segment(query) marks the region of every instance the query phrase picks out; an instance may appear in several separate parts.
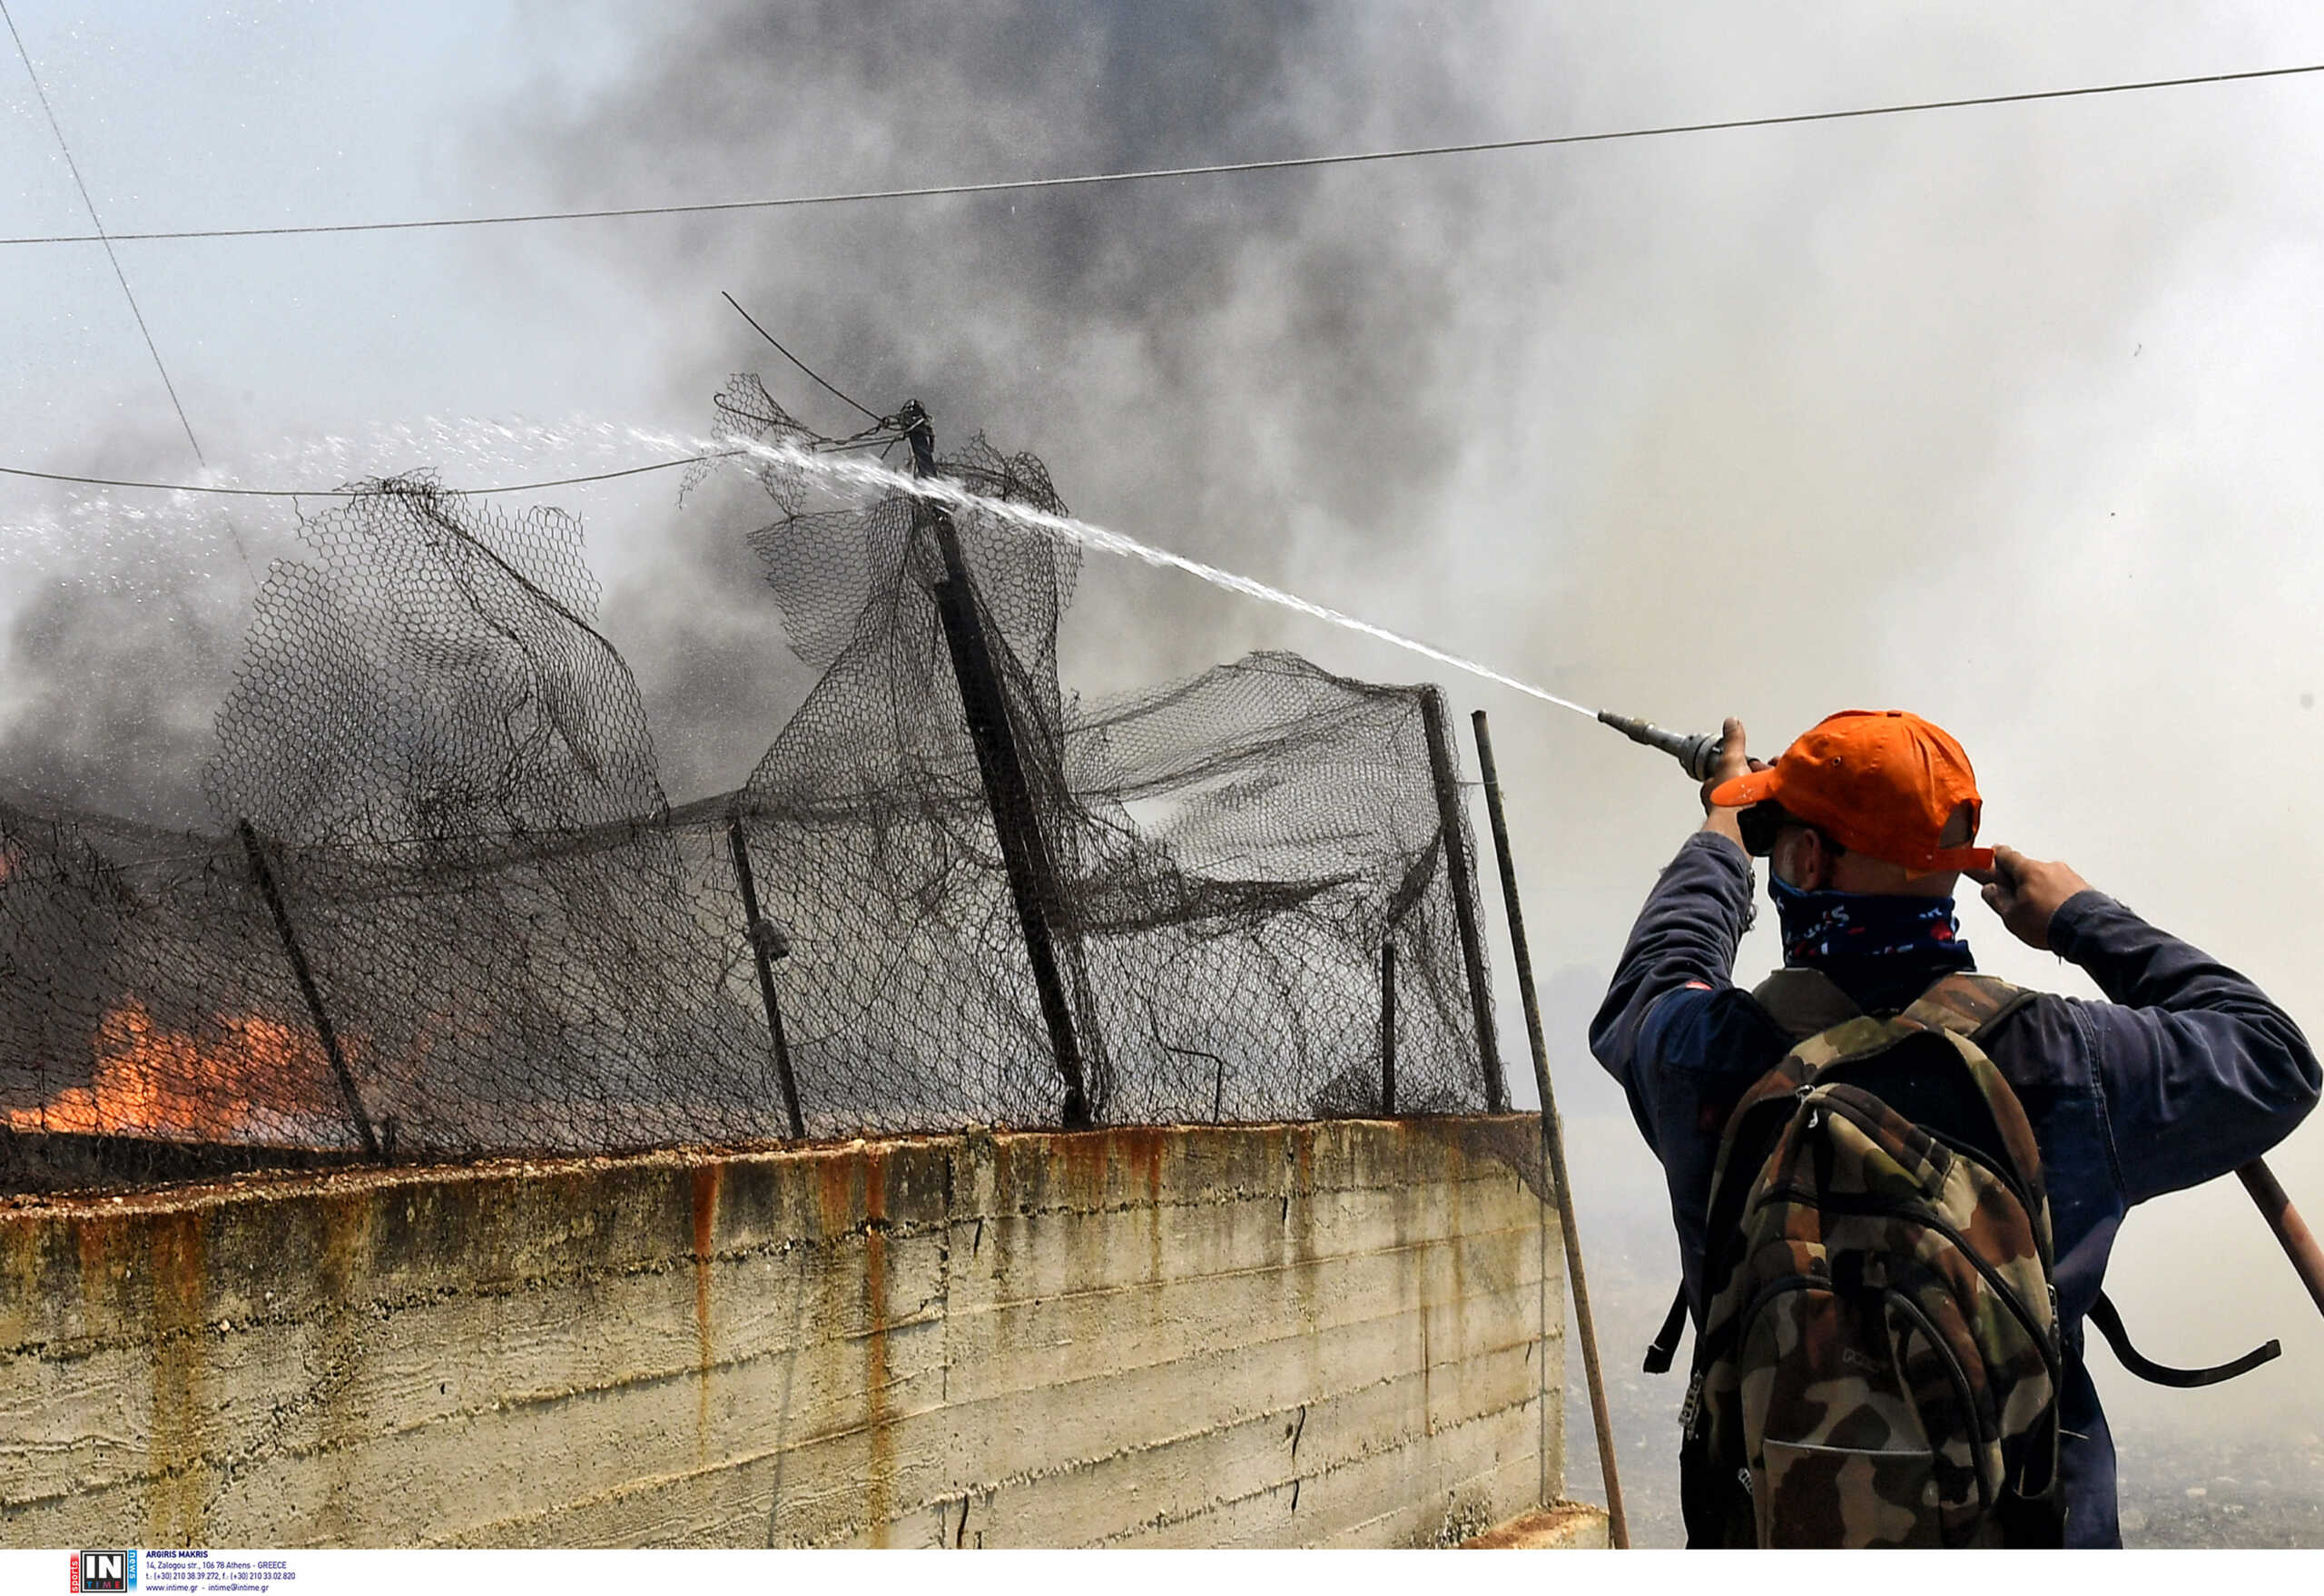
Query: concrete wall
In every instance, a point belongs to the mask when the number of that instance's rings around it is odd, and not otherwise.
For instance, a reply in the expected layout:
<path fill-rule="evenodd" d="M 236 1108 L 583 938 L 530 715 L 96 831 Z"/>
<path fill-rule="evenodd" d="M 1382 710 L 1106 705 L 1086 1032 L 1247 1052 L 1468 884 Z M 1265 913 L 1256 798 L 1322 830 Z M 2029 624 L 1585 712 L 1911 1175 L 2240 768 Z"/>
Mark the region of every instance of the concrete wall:
<path fill-rule="evenodd" d="M 18 1546 L 415 1544 L 1364 1545 L 1443 1542 L 1487 1528 L 1562 1490 L 1558 1238 L 1541 1197 L 1533 1120 L 1513 1118 L 934 1137 L 712 1157 L 698 1154 L 255 1178 L 167 1196 L 24 1200 L 0 1210 L 0 1542 Z"/>

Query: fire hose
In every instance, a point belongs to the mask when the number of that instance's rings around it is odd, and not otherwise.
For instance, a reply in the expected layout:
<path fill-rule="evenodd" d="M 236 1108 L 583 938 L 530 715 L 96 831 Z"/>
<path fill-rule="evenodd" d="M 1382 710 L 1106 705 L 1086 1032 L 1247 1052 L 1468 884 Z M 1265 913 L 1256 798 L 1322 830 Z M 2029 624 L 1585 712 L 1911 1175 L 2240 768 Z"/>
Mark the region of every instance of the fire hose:
<path fill-rule="evenodd" d="M 2324 1312 L 2324 1251 L 2263 1159 L 2254 1159 L 2237 1170 L 2238 1177 L 2279 1241 L 2319 1312 Z"/>

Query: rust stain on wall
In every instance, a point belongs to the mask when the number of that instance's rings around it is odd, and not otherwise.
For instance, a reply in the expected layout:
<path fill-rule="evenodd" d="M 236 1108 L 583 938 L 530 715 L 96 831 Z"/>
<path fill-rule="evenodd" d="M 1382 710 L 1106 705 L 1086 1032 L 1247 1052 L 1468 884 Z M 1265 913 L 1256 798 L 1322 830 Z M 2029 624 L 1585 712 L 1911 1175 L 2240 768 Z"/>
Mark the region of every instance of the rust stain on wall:
<path fill-rule="evenodd" d="M 1146 1174 L 1148 1255 L 1147 1278 L 1157 1285 L 1164 1277 L 1164 1211 L 1161 1196 L 1164 1158 L 1167 1141 L 1164 1132 L 1149 1128 L 1139 1133 L 1132 1145 Z"/>
<path fill-rule="evenodd" d="M 815 1160 L 820 1231 L 825 1241 L 836 1242 L 854 1229 L 857 1165 L 854 1159 L 842 1157 L 821 1157 Z"/>
<path fill-rule="evenodd" d="M 17 1345 L 35 1339 L 34 1306 L 39 1301 L 47 1253 L 46 1237 L 39 1228 L 29 1225 L 0 1226 L 0 1250 L 5 1250 L 5 1282 L 0 1282 L 0 1345 Z M 84 1263 L 84 1301 L 91 1310 L 98 1305 L 87 1295 Z"/>
<path fill-rule="evenodd" d="M 1122 1128 L 1088 1139 L 1104 1141 L 1110 1160 L 1116 1158 L 1130 1171 L 1142 1175 L 1148 1200 L 1158 1196 L 1166 1151 L 1174 1136 L 1167 1128 L 1146 1126 Z"/>
<path fill-rule="evenodd" d="M 116 1216 L 92 1214 L 79 1217 L 72 1227 L 71 1239 L 77 1261 L 83 1321 L 90 1326 L 107 1321 L 129 1306 L 124 1284 L 130 1266 L 128 1247 L 124 1245 L 125 1227 Z"/>
<path fill-rule="evenodd" d="M 1334 1445 L 1393 1451 L 1414 1492 L 1449 1488 L 1475 1453 L 1424 1439 L 1477 1421 L 1502 1463 L 1522 1443 L 1556 1478 L 1556 1414 L 1500 1344 L 1534 1320 L 1534 1282 L 1513 1311 L 1512 1240 L 1466 1236 L 1544 1219 L 1517 1184 L 1537 1172 L 1538 1121 L 1452 1121 L 1001 1132 L 946 1143 L 857 1141 L 821 1148 L 688 1149 L 535 1168 L 404 1168 L 0 1212 L 0 1294 L 29 1282 L 27 1349 L 89 1333 L 150 1351 L 153 1404 L 133 1390 L 134 1444 L 149 1452 L 137 1513 L 117 1533 L 197 1545 L 258 1523 L 301 1542 L 375 1541 L 398 1532 L 521 1540 L 537 1524 L 614 1524 L 590 1504 L 667 1493 L 668 1512 L 602 1532 L 886 1544 L 918 1538 L 937 1496 L 990 1502 L 991 1479 L 1016 1479 L 993 1535 L 1135 1538 L 1147 1482 L 1209 1466 L 1197 1424 L 1241 1422 L 1209 1374 L 1212 1352 L 1255 1360 L 1237 1378 L 1303 1403 L 1361 1374 L 1393 1390 L 1355 1418 L 1311 1414 Z M 1046 1293 L 1102 1282 L 1073 1307 L 1093 1358 L 1114 1342 L 1203 1354 L 1188 1385 L 1084 1423 L 1040 1404 L 1088 1399 L 1024 1384 L 1026 1406 L 985 1434 L 945 1403 L 1020 1389 L 1019 1373 L 1052 1380 L 1057 1349 L 973 1323 L 977 1355 L 1039 1359 L 964 1394 L 941 1305 L 1014 1302 L 1001 1258 Z M 477 1426 L 433 1420 L 481 1394 L 543 1389 L 567 1356 L 567 1320 L 626 1299 L 596 1283 L 652 1296 L 651 1315 L 607 1318 L 619 1366 L 665 1370 L 683 1355 L 690 1275 L 696 1332 L 697 1433 L 694 1445 L 669 1422 L 684 1389 L 625 1380 L 598 1402 L 539 1404 L 549 1443 L 571 1448 L 572 1477 L 475 1452 Z M 788 1256 L 780 1269 L 734 1268 L 779 1300 L 726 1325 L 710 1300 L 725 1246 L 754 1257 L 763 1230 Z M 1329 1364 L 1317 1326 L 1347 1320 L 1337 1294 L 1371 1281 L 1383 1297 L 1359 1369 Z M 1116 1443 L 1153 1459 L 1119 1499 L 1084 1479 L 1098 1448 Z M 1333 1534 L 1351 1493 L 1304 1493 L 1295 1540 Z M 262 1354 L 240 1324 L 255 1285 L 287 1297 L 261 1328 L 290 1355 Z M 767 1471 L 720 1471 L 743 1442 L 773 1458 L 772 1498 L 737 1508 Z M 406 1377 L 416 1347 L 463 1359 L 460 1385 Z M 781 1381 L 747 1438 L 736 1432 L 744 1380 Z M 91 1433 L 122 1404 L 118 1390 L 85 1380 Z M 1290 1415 L 1291 1466 L 1311 1480 L 1316 1453 Z M 985 1508 L 944 1522 L 953 1542 L 985 1533 Z M 73 1522 L 99 1530 L 111 1505 L 87 1491 Z M 466 1517 L 483 1491 L 504 1493 L 489 1525 Z M 1437 1409 L 1433 1364 L 1447 1366 L 1447 1406 Z"/>
<path fill-rule="evenodd" d="M 150 1479 L 145 1541 L 150 1546 L 202 1545 L 209 1477 L 203 1455 L 208 1329 L 203 1310 L 206 1292 L 207 1213 L 198 1209 L 154 1216 L 149 1229 L 152 1276 L 153 1414 L 149 1446 Z"/>
<path fill-rule="evenodd" d="M 1294 1260 L 1310 1264 L 1315 1257 L 1315 1232 L 1316 1184 L 1315 1172 L 1316 1126 L 1302 1125 L 1288 1132 L 1291 1169 L 1286 1217 L 1292 1221 Z M 1302 1271 L 1302 1281 L 1312 1288 L 1312 1272 Z"/>
<path fill-rule="evenodd" d="M 113 1245 L 119 1227 L 104 1216 L 89 1216 L 74 1227 L 74 1238 L 84 1293 L 93 1307 L 110 1296 L 112 1284 L 118 1267 L 113 1259 Z"/>
<path fill-rule="evenodd" d="M 343 1544 L 362 1544 L 368 1502 L 350 1468 L 350 1453 L 363 1442 L 368 1420 L 359 1385 L 369 1328 L 369 1272 L 373 1201 L 369 1192 L 328 1193 L 320 1204 L 321 1228 L 319 1270 L 324 1312 L 321 1323 L 320 1366 L 310 1373 L 318 1386 L 320 1428 L 328 1473 L 322 1518 L 329 1538 Z"/>
<path fill-rule="evenodd" d="M 697 1415 L 696 1462 L 707 1462 L 710 1424 L 710 1387 L 714 1356 L 714 1340 L 711 1310 L 711 1271 L 715 1217 L 725 1168 L 724 1161 L 712 1161 L 694 1170 L 691 1177 L 692 1247 L 697 1353 Z"/>
<path fill-rule="evenodd" d="M 883 1548 L 888 1545 L 890 1520 L 893 1517 L 896 1469 L 893 1414 L 888 1391 L 889 1365 L 887 1297 L 888 1218 L 886 1198 L 888 1159 L 884 1150 L 874 1148 L 864 1158 L 865 1263 L 864 1276 L 869 1330 L 866 1339 L 866 1417 L 871 1447 L 866 1483 L 866 1511 L 872 1545 Z"/>
<path fill-rule="evenodd" d="M 1060 1132 L 1041 1138 L 1045 1149 L 1055 1161 L 1067 1201 L 1085 1210 L 1102 1207 L 1107 1199 L 1107 1179 L 1112 1161 L 1112 1143 L 1124 1133 L 1112 1130 Z"/>

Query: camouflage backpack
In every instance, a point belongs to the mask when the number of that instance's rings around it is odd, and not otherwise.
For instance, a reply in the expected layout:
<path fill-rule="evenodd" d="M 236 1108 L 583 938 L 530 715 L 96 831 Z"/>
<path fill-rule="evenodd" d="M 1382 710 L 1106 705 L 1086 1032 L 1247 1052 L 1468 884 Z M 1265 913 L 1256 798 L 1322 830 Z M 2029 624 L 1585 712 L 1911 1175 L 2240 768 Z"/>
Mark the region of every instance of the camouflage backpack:
<path fill-rule="evenodd" d="M 1965 972 L 1944 977 L 1893 1019 L 1863 1015 L 1820 973 L 1782 970 L 1753 994 L 1797 1045 L 1742 1097 L 1726 1124 L 1712 1184 L 1705 1284 L 1709 1298 L 1682 1413 L 1681 1495 L 1692 1546 L 1972 1546 L 2059 1544 L 2064 1522 L 2057 1473 L 2061 1366 L 2049 1215 L 2034 1136 L 2016 1096 L 1977 1044 L 1979 1032 L 2031 996 L 1994 979 Z"/>

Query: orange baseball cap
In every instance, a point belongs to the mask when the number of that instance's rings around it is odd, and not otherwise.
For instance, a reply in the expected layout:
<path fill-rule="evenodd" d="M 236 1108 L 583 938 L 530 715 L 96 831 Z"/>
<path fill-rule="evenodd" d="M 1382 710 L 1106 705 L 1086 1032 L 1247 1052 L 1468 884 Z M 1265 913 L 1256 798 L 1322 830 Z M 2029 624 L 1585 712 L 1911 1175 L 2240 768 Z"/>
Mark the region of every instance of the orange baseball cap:
<path fill-rule="evenodd" d="M 1825 831 L 1846 848 L 1922 872 L 1991 869 L 1991 849 L 1940 846 L 1940 840 L 1956 807 L 1968 803 L 1970 837 L 1975 834 L 1983 808 L 1970 764 L 1961 745 L 1941 727 L 1905 711 L 1846 711 L 1828 717 L 1796 740 L 1770 767 L 1724 782 L 1709 794 L 1712 805 L 1733 808 L 1774 800 L 1787 813 Z"/>

